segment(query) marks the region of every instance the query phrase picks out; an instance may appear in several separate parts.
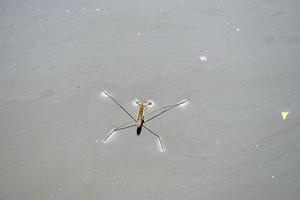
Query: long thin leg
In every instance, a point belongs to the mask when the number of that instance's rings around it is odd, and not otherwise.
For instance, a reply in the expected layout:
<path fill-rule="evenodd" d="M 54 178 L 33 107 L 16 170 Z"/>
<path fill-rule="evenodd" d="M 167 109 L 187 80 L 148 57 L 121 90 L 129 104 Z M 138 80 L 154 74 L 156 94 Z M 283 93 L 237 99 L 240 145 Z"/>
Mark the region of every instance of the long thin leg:
<path fill-rule="evenodd" d="M 107 92 L 103 89 L 100 90 L 105 94 L 113 101 L 124 111 L 128 114 L 128 117 L 129 115 L 131 119 L 132 118 L 136 123 L 136 119 L 127 111 L 123 105 L 120 105 L 122 104 L 118 102 L 120 101 L 118 101 L 114 98 Z"/>
<path fill-rule="evenodd" d="M 165 106 L 156 110 L 155 110 L 151 112 L 144 116 L 150 115 L 160 110 L 164 109 L 166 109 L 162 111 L 150 118 L 146 120 L 145 119 L 145 123 L 150 121 L 164 113 L 176 107 L 185 103 L 189 101 L 190 99 L 183 101 L 179 103 L 172 105 Z"/>
<path fill-rule="evenodd" d="M 107 135 L 103 141 L 104 144 L 110 137 L 111 137 L 113 133 L 119 130 L 122 130 L 136 126 L 136 124 L 132 125 L 131 125 L 124 127 L 119 127 L 115 129 L 114 129 L 110 132 L 108 136 Z"/>
<path fill-rule="evenodd" d="M 151 133 L 158 138 L 160 143 L 162 153 L 163 152 L 165 151 L 164 148 L 162 141 L 160 136 L 152 131 L 144 125 L 142 126 Z"/>

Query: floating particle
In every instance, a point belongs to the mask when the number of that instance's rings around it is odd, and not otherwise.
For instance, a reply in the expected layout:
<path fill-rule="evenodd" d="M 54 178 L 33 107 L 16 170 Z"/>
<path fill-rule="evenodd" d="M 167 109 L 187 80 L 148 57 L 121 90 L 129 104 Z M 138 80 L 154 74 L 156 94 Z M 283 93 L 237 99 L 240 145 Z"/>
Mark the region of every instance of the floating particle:
<path fill-rule="evenodd" d="M 273 179 L 276 177 L 273 175 L 270 177 Z"/>
<path fill-rule="evenodd" d="M 225 25 L 229 25 L 229 22 L 225 22 Z"/>
<path fill-rule="evenodd" d="M 81 9 L 84 11 L 86 11 L 86 8 L 84 7 Z"/>
<path fill-rule="evenodd" d="M 238 28 L 235 30 L 238 32 L 241 30 Z"/>
<path fill-rule="evenodd" d="M 207 62 L 207 57 L 205 56 L 200 56 L 199 58 L 201 62 Z"/>
<path fill-rule="evenodd" d="M 198 178 L 197 177 L 193 177 L 192 180 L 195 184 L 196 183 L 198 182 Z"/>
<path fill-rule="evenodd" d="M 139 32 L 135 33 L 138 35 L 141 35 L 141 33 Z"/>
<path fill-rule="evenodd" d="M 289 113 L 290 112 L 281 112 L 282 119 L 285 120 L 286 120 Z"/>
<path fill-rule="evenodd" d="M 67 9 L 66 8 L 65 13 L 69 13 L 70 11 L 71 10 Z"/>
<path fill-rule="evenodd" d="M 96 11 L 99 12 L 100 10 L 100 8 L 96 8 Z"/>

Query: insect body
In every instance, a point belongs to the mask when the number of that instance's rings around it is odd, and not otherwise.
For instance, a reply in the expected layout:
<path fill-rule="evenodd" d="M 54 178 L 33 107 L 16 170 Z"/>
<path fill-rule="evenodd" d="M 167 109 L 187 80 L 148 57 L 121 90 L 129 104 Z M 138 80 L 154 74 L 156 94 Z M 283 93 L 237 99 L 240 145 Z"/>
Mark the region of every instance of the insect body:
<path fill-rule="evenodd" d="M 144 122 L 144 112 L 147 106 L 151 105 L 152 103 L 151 101 L 147 101 L 143 100 L 141 101 L 137 101 L 135 102 L 139 105 L 139 109 L 138 110 L 136 123 L 137 129 L 137 135 L 140 135 Z"/>
<path fill-rule="evenodd" d="M 141 104 L 140 103 L 138 112 L 137 117 L 137 123 L 136 121 L 137 129 L 137 135 L 140 135 L 142 128 L 142 126 L 144 122 L 144 104 Z"/>
<path fill-rule="evenodd" d="M 162 142 L 161 137 L 157 134 L 145 126 L 144 124 L 150 121 L 164 113 L 180 105 L 182 105 L 188 102 L 190 100 L 184 100 L 176 104 L 165 106 L 149 113 L 145 116 L 151 116 L 151 117 L 145 120 L 144 117 L 144 113 L 147 107 L 151 105 L 153 105 L 152 104 L 151 100 L 146 100 L 136 101 L 136 102 L 139 106 L 136 120 L 127 110 L 123 105 L 109 94 L 109 93 L 102 89 L 104 96 L 107 96 L 117 104 L 118 104 L 121 109 L 125 112 L 126 112 L 129 117 L 133 120 L 134 120 L 135 124 L 131 125 L 127 125 L 130 123 L 128 122 L 123 124 L 116 128 L 112 130 L 108 136 L 103 140 L 104 144 L 111 135 L 115 132 L 119 130 L 121 130 L 129 128 L 136 126 L 137 128 L 137 135 L 140 135 L 143 127 L 148 131 L 159 139 L 160 144 L 162 152 L 164 152 L 164 148 Z"/>

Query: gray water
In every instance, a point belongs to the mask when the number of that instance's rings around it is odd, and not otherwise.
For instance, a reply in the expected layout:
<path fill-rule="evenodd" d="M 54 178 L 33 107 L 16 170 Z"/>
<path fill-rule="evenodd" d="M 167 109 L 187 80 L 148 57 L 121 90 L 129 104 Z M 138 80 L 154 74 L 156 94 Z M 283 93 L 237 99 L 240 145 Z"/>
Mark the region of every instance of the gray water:
<path fill-rule="evenodd" d="M 0 5 L 0 190 L 0 200 L 21 199 L 36 200 L 61 199 L 205 199 L 215 200 L 282 199 L 295 200 L 300 198 L 300 124 L 299 82 L 300 44 L 300 2 L 293 0 L 255 0 L 251 1 L 231 0 L 165 0 L 122 1 L 110 0 L 94 1 L 1 0 Z M 160 152 L 158 140 L 144 129 L 138 138 L 134 128 L 119 131 L 105 145 L 100 142 L 110 130 L 131 119 L 108 98 L 104 98 L 99 94 L 102 87 L 123 103 L 134 117 L 138 108 L 132 105 L 133 98 L 151 98 L 155 104 L 148 111 L 189 98 L 190 102 L 186 106 L 173 109 L 150 122 L 146 125 L 162 137 L 166 152 Z M 282 119 L 281 112 L 289 112 L 286 120 Z"/>

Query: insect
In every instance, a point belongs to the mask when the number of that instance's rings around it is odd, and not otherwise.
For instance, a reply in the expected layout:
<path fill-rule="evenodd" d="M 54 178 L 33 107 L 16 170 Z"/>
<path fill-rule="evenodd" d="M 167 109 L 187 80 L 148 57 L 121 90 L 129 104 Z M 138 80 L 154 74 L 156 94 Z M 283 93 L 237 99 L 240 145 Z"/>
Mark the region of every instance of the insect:
<path fill-rule="evenodd" d="M 117 131 L 137 126 L 136 127 L 137 136 L 141 134 L 142 128 L 144 128 L 156 137 L 157 137 L 160 144 L 161 150 L 163 153 L 165 150 L 161 137 L 157 134 L 148 128 L 145 124 L 159 116 L 164 113 L 178 106 L 186 104 L 191 99 L 183 100 L 178 103 L 170 105 L 165 106 L 155 110 L 145 115 L 144 114 L 146 109 L 151 105 L 152 105 L 152 101 L 150 100 L 136 100 L 135 102 L 138 106 L 137 118 L 134 118 L 120 102 L 113 97 L 106 91 L 102 89 L 101 90 L 103 95 L 108 97 L 120 107 L 132 120 L 121 125 L 114 129 L 103 139 L 103 143 L 104 143 Z M 134 123 L 135 124 L 128 125 L 133 119 Z M 148 115 L 149 119 L 145 119 Z"/>

